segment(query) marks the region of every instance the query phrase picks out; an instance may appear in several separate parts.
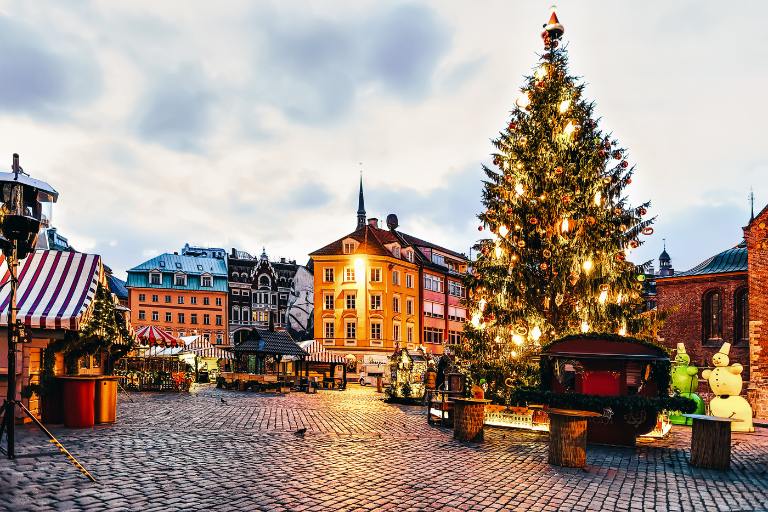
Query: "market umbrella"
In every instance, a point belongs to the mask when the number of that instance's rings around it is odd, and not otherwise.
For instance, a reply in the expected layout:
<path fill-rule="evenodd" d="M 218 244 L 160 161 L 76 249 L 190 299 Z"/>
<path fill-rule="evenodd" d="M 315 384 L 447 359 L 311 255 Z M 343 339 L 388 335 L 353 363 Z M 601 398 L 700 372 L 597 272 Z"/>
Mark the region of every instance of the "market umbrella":
<path fill-rule="evenodd" d="M 144 326 L 136 331 L 136 337 L 142 344 L 152 346 L 166 346 L 175 347 L 179 345 L 178 340 L 163 330 L 154 326 Z"/>

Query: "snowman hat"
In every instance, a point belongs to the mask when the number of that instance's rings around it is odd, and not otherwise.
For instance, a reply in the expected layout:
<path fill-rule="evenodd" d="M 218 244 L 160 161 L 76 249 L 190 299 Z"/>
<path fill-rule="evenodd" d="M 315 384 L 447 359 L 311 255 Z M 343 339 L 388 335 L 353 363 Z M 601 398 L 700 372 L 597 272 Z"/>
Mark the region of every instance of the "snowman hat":
<path fill-rule="evenodd" d="M 677 353 L 685 355 L 686 353 L 686 351 L 684 343 L 677 343 Z"/>
<path fill-rule="evenodd" d="M 725 355 L 728 355 L 731 347 L 731 343 L 726 342 L 725 341 L 718 352 L 719 353 L 721 353 Z"/>

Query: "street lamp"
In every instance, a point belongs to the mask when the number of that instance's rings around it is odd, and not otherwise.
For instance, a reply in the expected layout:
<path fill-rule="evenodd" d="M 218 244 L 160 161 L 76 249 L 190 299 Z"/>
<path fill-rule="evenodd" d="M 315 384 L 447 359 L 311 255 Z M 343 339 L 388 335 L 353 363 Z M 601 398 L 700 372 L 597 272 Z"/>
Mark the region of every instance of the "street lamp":
<path fill-rule="evenodd" d="M 16 348 L 23 326 L 17 324 L 16 292 L 18 284 L 17 273 L 19 259 L 23 259 L 34 250 L 41 227 L 49 225 L 52 205 L 58 198 L 58 193 L 49 184 L 29 177 L 19 165 L 19 154 L 13 154 L 12 172 L 6 173 L 0 172 L 0 249 L 5 256 L 10 274 L 10 286 L 7 327 L 8 347 L 8 382 L 7 397 L 3 405 L 5 422 L 0 429 L 0 438 L 3 428 L 7 431 L 8 444 L 6 453 L 9 459 L 15 458 L 15 408 L 18 404 L 26 412 L 22 404 L 16 400 Z"/>

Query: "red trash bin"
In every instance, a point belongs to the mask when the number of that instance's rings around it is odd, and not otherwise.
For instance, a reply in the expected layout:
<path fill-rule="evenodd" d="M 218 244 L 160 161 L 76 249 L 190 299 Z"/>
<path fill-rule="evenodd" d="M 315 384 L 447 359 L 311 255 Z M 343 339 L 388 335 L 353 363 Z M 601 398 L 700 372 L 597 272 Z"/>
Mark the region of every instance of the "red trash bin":
<path fill-rule="evenodd" d="M 76 428 L 93 427 L 95 416 L 94 411 L 95 389 L 95 380 L 92 378 L 64 377 L 64 426 L 71 428 Z"/>

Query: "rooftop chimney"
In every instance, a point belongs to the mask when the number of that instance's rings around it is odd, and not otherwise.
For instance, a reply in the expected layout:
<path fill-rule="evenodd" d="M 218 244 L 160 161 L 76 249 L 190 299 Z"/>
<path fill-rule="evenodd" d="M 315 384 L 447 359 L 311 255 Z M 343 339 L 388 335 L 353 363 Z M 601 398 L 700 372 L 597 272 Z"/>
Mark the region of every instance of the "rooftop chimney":
<path fill-rule="evenodd" d="M 285 257 L 281 257 L 280 261 L 282 262 L 280 263 L 286 263 L 286 259 Z"/>
<path fill-rule="evenodd" d="M 378 218 L 373 217 L 368 219 L 368 225 L 375 228 L 378 228 Z"/>

